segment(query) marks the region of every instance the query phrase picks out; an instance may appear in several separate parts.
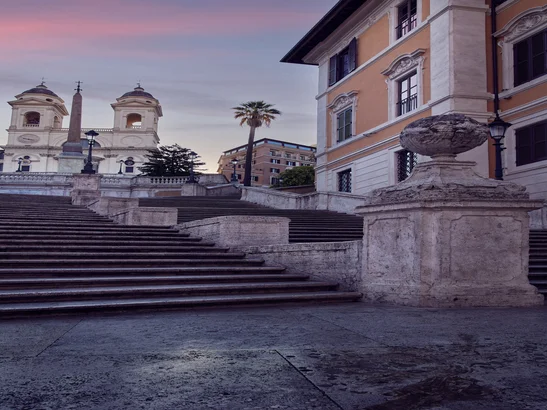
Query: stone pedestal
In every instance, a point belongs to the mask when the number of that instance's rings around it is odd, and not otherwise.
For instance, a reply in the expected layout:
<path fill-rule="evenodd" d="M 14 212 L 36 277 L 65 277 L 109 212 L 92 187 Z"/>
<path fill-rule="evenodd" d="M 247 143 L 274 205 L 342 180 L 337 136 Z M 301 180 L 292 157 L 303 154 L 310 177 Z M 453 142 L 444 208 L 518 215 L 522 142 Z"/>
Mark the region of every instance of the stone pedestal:
<path fill-rule="evenodd" d="M 152 207 L 144 207 L 140 208 L 136 207 L 127 209 L 108 216 L 115 222 L 123 225 L 144 226 L 174 226 L 177 224 L 178 212 L 178 208 Z"/>
<path fill-rule="evenodd" d="M 189 233 L 194 236 L 198 236 L 215 243 L 220 246 L 236 249 L 240 249 L 250 246 L 281 245 L 289 243 L 289 218 L 279 217 L 255 216 L 222 216 L 189 222 L 179 225 L 182 231 Z"/>
<path fill-rule="evenodd" d="M 75 205 L 82 205 L 87 206 L 101 197 L 100 184 L 102 176 L 97 174 L 73 174 L 73 188 L 71 192 L 72 203 Z"/>
<path fill-rule="evenodd" d="M 126 198 L 104 197 L 100 197 L 93 201 L 88 204 L 87 207 L 100 215 L 107 216 L 113 215 L 132 208 L 138 208 L 139 204 L 139 198 Z"/>
<path fill-rule="evenodd" d="M 61 153 L 58 157 L 58 162 L 59 166 L 58 168 L 58 172 L 63 173 L 80 173 L 83 168 L 85 164 L 86 157 L 82 154 L 72 153 Z"/>
<path fill-rule="evenodd" d="M 426 202 L 414 201 L 404 203 L 359 207 L 358 211 L 364 218 L 363 269 L 362 283 L 364 296 L 368 300 L 416 306 L 439 307 L 474 306 L 534 306 L 543 304 L 543 296 L 528 282 L 529 237 L 529 222 L 528 211 L 540 205 L 537 201 L 471 201 L 439 200 Z"/>
<path fill-rule="evenodd" d="M 524 187 L 511 183 L 484 178 L 473 172 L 474 162 L 462 162 L 455 160 L 455 154 L 466 151 L 484 142 L 488 134 L 488 127 L 460 115 L 448 115 L 420 120 L 408 126 L 401 136 L 401 145 L 423 155 L 431 155 L 434 160 L 418 164 L 408 179 L 394 186 L 377 190 L 367 197 L 366 205 L 357 208 L 357 213 L 364 217 L 362 280 L 364 297 L 369 300 L 416 306 L 439 307 L 474 306 L 538 306 L 543 304 L 543 296 L 528 282 L 529 236 L 529 211 L 542 207 L 543 202 L 529 199 Z"/>

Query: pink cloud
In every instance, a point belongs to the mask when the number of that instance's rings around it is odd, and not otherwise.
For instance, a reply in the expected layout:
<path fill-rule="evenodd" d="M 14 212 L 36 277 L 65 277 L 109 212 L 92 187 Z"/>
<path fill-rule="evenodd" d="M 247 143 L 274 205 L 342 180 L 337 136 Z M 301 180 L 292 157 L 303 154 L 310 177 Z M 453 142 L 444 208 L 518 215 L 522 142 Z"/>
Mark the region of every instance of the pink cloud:
<path fill-rule="evenodd" d="M 37 52 L 49 50 L 65 50 L 70 47 L 75 51 L 94 45 L 106 47 L 127 41 L 127 47 L 124 53 L 139 53 L 128 50 L 138 48 L 138 43 L 131 43 L 132 39 L 146 39 L 167 37 L 237 35 L 250 34 L 274 30 L 279 31 L 308 25 L 318 17 L 306 11 L 275 9 L 239 9 L 235 8 L 224 11 L 199 10 L 170 5 L 165 6 L 160 3 L 154 7 L 130 3 L 125 0 L 95 0 L 92 7 L 87 4 L 79 4 L 76 10 L 73 3 L 66 11 L 47 10 L 35 16 L 24 11 L 0 14 L 0 49 L 4 52 Z M 111 10 L 105 15 L 101 10 Z"/>

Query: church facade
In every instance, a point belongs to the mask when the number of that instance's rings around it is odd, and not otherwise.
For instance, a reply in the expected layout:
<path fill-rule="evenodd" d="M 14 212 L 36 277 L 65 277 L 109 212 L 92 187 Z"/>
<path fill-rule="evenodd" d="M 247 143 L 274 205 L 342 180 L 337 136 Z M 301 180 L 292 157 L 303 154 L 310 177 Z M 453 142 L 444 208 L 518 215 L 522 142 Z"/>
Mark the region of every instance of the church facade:
<path fill-rule="evenodd" d="M 4 147 L 4 157 L 3 172 L 55 173 L 59 171 L 59 156 L 63 151 L 63 146 L 67 141 L 69 128 L 65 128 L 65 118 L 69 115 L 64 100 L 43 83 L 16 96 L 15 100 L 7 102 L 12 108 L 11 122 L 8 130 L 8 141 Z M 158 132 L 158 123 L 163 114 L 160 102 L 139 85 L 134 90 L 124 94 L 111 104 L 114 112 L 113 128 L 96 127 L 92 129 L 99 133 L 93 148 L 93 165 L 97 172 L 103 174 L 118 174 L 135 175 L 139 173 L 138 169 L 144 162 L 148 150 L 156 148 L 159 142 Z M 87 156 L 88 142 L 84 134 L 92 128 L 82 128 L 81 133 L 82 152 Z"/>

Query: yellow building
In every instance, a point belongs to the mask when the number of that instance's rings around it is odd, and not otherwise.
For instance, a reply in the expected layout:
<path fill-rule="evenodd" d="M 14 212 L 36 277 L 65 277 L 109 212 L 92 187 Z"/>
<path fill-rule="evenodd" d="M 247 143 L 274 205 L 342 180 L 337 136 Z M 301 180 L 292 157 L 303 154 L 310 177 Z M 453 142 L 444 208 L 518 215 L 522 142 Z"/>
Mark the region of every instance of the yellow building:
<path fill-rule="evenodd" d="M 340 0 L 298 43 L 281 61 L 290 63 L 318 65 L 319 69 L 317 159 L 317 190 L 322 191 L 339 191 L 360 194 L 401 181 L 408 176 L 418 158 L 400 147 L 398 135 L 406 125 L 419 118 L 447 113 L 462 113 L 485 123 L 495 119 L 494 102 L 491 8 L 491 0 Z M 544 0 L 498 0 L 496 8 L 496 29 L 494 34 L 498 59 L 499 116 L 514 125 L 506 132 L 504 158 L 504 178 L 526 185 L 534 197 L 547 198 L 547 6 Z M 477 161 L 477 172 L 492 177 L 494 172 L 494 150 L 490 142 L 458 158 Z"/>

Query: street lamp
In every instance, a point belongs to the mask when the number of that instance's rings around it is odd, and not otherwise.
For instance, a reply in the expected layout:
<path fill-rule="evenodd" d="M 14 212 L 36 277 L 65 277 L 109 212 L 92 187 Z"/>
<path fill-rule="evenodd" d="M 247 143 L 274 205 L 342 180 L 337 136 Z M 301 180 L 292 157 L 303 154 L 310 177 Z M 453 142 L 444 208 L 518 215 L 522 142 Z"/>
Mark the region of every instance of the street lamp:
<path fill-rule="evenodd" d="M 189 178 L 187 182 L 190 183 L 197 183 L 197 180 L 195 179 L 194 168 L 194 161 L 197 156 L 198 155 L 194 152 L 192 150 L 189 154 L 190 160 L 191 160 L 190 167 L 190 174 Z"/>
<path fill-rule="evenodd" d="M 93 169 L 92 158 L 92 148 L 95 142 L 95 138 L 100 134 L 91 129 L 90 131 L 89 131 L 85 133 L 88 143 L 88 157 L 85 165 L 83 170 L 81 170 L 82 175 L 83 174 L 95 174 L 95 170 Z"/>
<path fill-rule="evenodd" d="M 118 173 L 119 175 L 123 175 L 122 168 L 122 166 L 124 162 L 125 161 L 121 160 L 119 162 L 120 165 Z"/>
<path fill-rule="evenodd" d="M 489 125 L 490 134 L 493 140 L 495 141 L 493 145 L 495 146 L 495 160 L 496 164 L 495 169 L 495 180 L 503 180 L 503 176 L 502 159 L 501 154 L 504 149 L 501 141 L 504 137 L 507 130 L 513 124 L 503 121 L 497 113 L 495 119 Z"/>
<path fill-rule="evenodd" d="M 230 182 L 235 183 L 239 182 L 238 181 L 236 170 L 236 165 L 238 164 L 238 160 L 234 158 L 234 159 L 231 160 L 231 163 L 233 167 L 233 173 Z"/>
<path fill-rule="evenodd" d="M 23 158 L 19 157 L 18 160 L 18 170 L 17 168 L 16 172 L 22 172 L 21 166 L 23 161 Z"/>

